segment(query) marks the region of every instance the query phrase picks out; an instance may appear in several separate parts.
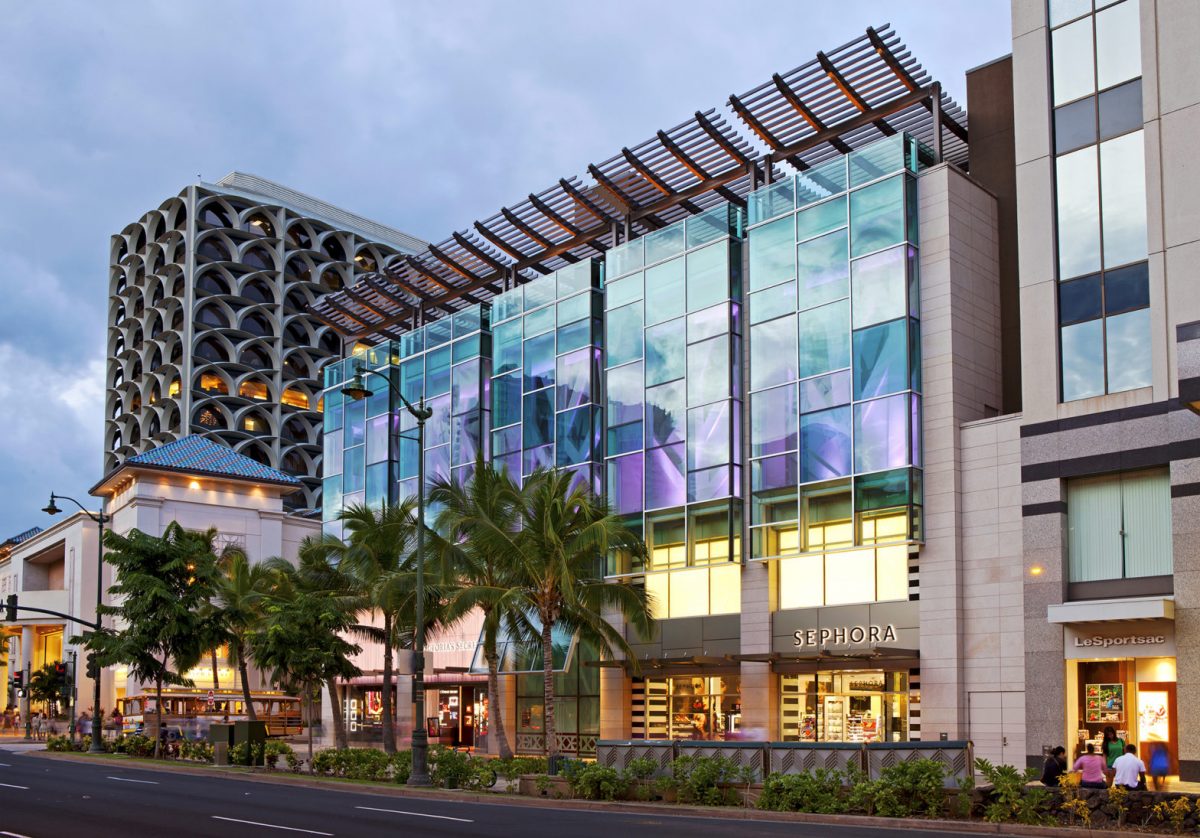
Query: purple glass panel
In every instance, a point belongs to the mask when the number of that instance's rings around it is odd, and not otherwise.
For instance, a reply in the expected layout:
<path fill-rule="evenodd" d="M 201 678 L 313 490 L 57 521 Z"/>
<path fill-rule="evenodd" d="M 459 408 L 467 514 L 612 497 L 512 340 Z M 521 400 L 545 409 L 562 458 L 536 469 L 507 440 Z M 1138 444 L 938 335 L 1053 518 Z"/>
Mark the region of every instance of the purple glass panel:
<path fill-rule="evenodd" d="M 479 410 L 454 418 L 453 464 L 457 466 L 474 463 L 479 450 L 480 437 L 482 424 Z"/>
<path fill-rule="evenodd" d="M 800 445 L 801 455 L 800 482 L 806 482 L 850 475 L 852 454 L 850 430 L 851 412 L 849 407 L 842 407 L 802 416 Z"/>
<path fill-rule="evenodd" d="M 651 388 L 645 390 L 646 444 L 648 448 L 680 441 L 684 438 L 685 382 L 681 380 Z"/>
<path fill-rule="evenodd" d="M 849 370 L 844 370 L 833 374 L 805 380 L 800 382 L 800 404 L 802 413 L 808 413 L 827 408 L 848 404 L 851 400 L 851 390 L 852 378 Z"/>
<path fill-rule="evenodd" d="M 741 485 L 741 472 L 742 470 L 740 466 L 735 465 L 732 470 L 732 496 L 736 498 L 742 498 Z"/>
<path fill-rule="evenodd" d="M 524 391 L 529 392 L 553 384 L 555 369 L 555 340 L 553 332 L 524 341 Z"/>
<path fill-rule="evenodd" d="M 921 406 L 919 397 L 911 396 L 911 441 L 912 465 L 922 467 L 922 437 Z"/>
<path fill-rule="evenodd" d="M 687 342 L 692 343 L 712 337 L 728 331 L 729 318 L 727 304 L 723 303 L 689 315 L 687 319 Z"/>
<path fill-rule="evenodd" d="M 643 411 L 643 364 L 640 362 L 607 371 L 607 420 L 610 426 L 618 426 L 641 420 Z"/>
<path fill-rule="evenodd" d="M 587 465 L 567 470 L 570 476 L 570 480 L 568 486 L 568 491 L 572 491 L 578 488 L 582 488 L 590 492 L 594 491 L 591 470 L 591 466 Z"/>
<path fill-rule="evenodd" d="M 448 443 L 450 439 L 451 429 L 451 415 L 450 411 L 451 401 L 450 393 L 429 400 L 426 405 L 433 411 L 431 416 L 425 423 L 425 444 L 427 449 Z"/>
<path fill-rule="evenodd" d="M 564 410 L 580 406 L 591 401 L 592 385 L 592 351 L 589 347 L 562 356 L 557 359 L 557 410 Z"/>
<path fill-rule="evenodd" d="M 518 425 L 499 430 L 493 432 L 493 449 L 498 455 L 503 454 L 507 454 L 520 451 L 522 439 L 521 426 Z"/>
<path fill-rule="evenodd" d="M 689 345 L 687 351 L 687 396 L 689 405 L 696 406 L 727 398 L 736 390 L 736 378 L 731 379 L 730 371 L 732 351 L 728 334 Z"/>
<path fill-rule="evenodd" d="M 752 456 L 770 455 L 796 449 L 798 444 L 798 425 L 799 417 L 796 390 L 794 386 L 786 386 L 757 393 L 751 395 L 751 423 L 750 436 Z"/>
<path fill-rule="evenodd" d="M 684 445 L 680 443 L 646 452 L 646 508 L 661 508 L 682 505 L 686 498 L 686 484 L 684 476 Z"/>
<path fill-rule="evenodd" d="M 366 463 L 373 463 L 381 462 L 388 459 L 390 421 L 392 417 L 387 414 L 367 419 L 366 450 Z"/>
<path fill-rule="evenodd" d="M 911 413 L 910 398 L 905 395 L 897 395 L 854 405 L 855 456 L 854 461 L 856 473 L 865 473 L 900 467 L 909 464 L 910 422 Z"/>
<path fill-rule="evenodd" d="M 772 490 L 782 488 L 793 487 L 797 485 L 797 456 L 793 453 L 752 461 L 751 468 L 752 491 Z"/>
<path fill-rule="evenodd" d="M 725 465 L 717 467 L 689 473 L 688 478 L 688 502 L 696 502 L 728 497 L 730 493 L 730 466 Z"/>
<path fill-rule="evenodd" d="M 730 462 L 730 449 L 731 441 L 729 417 L 729 402 L 721 402 L 711 405 L 693 409 L 688 411 L 688 470 L 697 470 Z"/>
<path fill-rule="evenodd" d="M 523 474 L 527 475 L 538 469 L 549 469 L 554 467 L 554 444 L 549 444 L 526 450 L 523 457 L 522 468 Z"/>
<path fill-rule="evenodd" d="M 443 480 L 449 478 L 450 468 L 450 446 L 442 446 L 425 451 L 425 477 L 427 486 L 437 480 Z"/>
<path fill-rule="evenodd" d="M 643 457 L 641 452 L 613 459 L 608 462 L 608 501 L 616 514 L 626 514 L 642 511 L 643 471 Z"/>
<path fill-rule="evenodd" d="M 465 413 L 480 406 L 480 395 L 479 391 L 480 377 L 480 359 L 474 360 L 457 365 L 453 368 L 452 383 L 452 409 L 454 414 Z"/>
<path fill-rule="evenodd" d="M 521 456 L 520 452 L 515 452 L 507 455 L 494 457 L 493 462 L 497 470 L 505 470 L 514 480 L 520 480 L 521 464 Z"/>
<path fill-rule="evenodd" d="M 453 480 L 460 485 L 467 485 L 473 477 L 475 472 L 474 464 L 457 467 L 453 469 Z"/>
<path fill-rule="evenodd" d="M 730 302 L 731 318 L 731 331 L 736 334 L 741 334 L 741 307 L 739 303 L 735 302 Z"/>
<path fill-rule="evenodd" d="M 794 316 L 791 315 L 752 326 L 750 338 L 750 386 L 752 390 L 783 384 L 795 380 L 798 372 L 798 358 L 796 320 Z"/>
<path fill-rule="evenodd" d="M 398 497 L 402 500 L 416 495 L 419 481 L 415 478 L 399 481 L 398 486 Z"/>

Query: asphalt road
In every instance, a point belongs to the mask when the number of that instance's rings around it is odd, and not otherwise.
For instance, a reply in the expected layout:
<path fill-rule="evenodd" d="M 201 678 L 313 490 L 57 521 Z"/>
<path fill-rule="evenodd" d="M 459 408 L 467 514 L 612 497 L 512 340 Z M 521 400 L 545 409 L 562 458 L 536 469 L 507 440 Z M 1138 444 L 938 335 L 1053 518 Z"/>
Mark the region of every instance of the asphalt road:
<path fill-rule="evenodd" d="M 242 782 L 238 780 L 132 767 L 113 760 L 95 764 L 43 758 L 27 753 L 5 751 L 0 743 L 0 835 L 4 838 L 142 838 L 201 836 L 268 838 L 323 836 L 565 836 L 571 838 L 647 836 L 700 838 L 711 836 L 782 835 L 818 838 L 895 838 L 902 835 L 932 834 L 945 838 L 968 838 L 957 833 L 827 826 L 633 814 L 500 804 L 479 804 Z"/>

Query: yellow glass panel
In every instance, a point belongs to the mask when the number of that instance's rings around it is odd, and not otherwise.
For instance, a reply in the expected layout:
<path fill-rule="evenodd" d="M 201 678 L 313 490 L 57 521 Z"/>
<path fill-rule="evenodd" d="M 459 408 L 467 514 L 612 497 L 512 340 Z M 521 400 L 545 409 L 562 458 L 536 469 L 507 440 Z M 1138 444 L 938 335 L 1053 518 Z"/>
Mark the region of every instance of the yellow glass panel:
<path fill-rule="evenodd" d="M 740 535 L 735 534 L 732 540 L 733 546 L 733 554 L 730 560 L 740 563 L 742 554 L 741 549 L 741 540 Z"/>
<path fill-rule="evenodd" d="M 877 601 L 908 600 L 908 546 L 879 547 L 876 551 L 877 583 Z"/>
<path fill-rule="evenodd" d="M 783 555 L 798 553 L 800 549 L 799 529 L 794 527 L 789 529 L 781 529 L 777 530 L 777 546 L 778 554 Z"/>
<path fill-rule="evenodd" d="M 282 402 L 287 405 L 303 409 L 307 409 L 309 405 L 308 398 L 302 391 L 292 388 L 290 388 L 284 391 L 282 398 Z"/>
<path fill-rule="evenodd" d="M 826 605 L 832 605 L 875 601 L 875 550 L 865 549 L 829 554 L 825 555 L 825 587 Z"/>
<path fill-rule="evenodd" d="M 645 587 L 651 601 L 651 612 L 655 619 L 665 619 L 669 617 L 669 574 L 665 573 L 647 574 L 645 578 Z"/>
<path fill-rule="evenodd" d="M 741 565 L 731 563 L 714 567 L 710 570 L 711 614 L 724 614 L 739 613 L 741 604 Z"/>
<path fill-rule="evenodd" d="M 853 542 L 853 526 L 851 521 L 844 522 L 825 525 L 825 539 L 824 543 L 827 548 L 839 546 L 851 545 Z"/>
<path fill-rule="evenodd" d="M 696 569 L 678 570 L 668 573 L 670 589 L 670 618 L 707 615 L 709 607 L 709 571 L 706 567 Z"/>
<path fill-rule="evenodd" d="M 778 577 L 779 591 L 779 608 L 785 609 L 820 606 L 824 604 L 824 557 L 820 555 L 807 555 L 780 560 Z"/>
<path fill-rule="evenodd" d="M 807 527 L 807 541 L 808 549 L 813 551 L 823 549 L 824 545 L 825 529 L 821 524 Z"/>

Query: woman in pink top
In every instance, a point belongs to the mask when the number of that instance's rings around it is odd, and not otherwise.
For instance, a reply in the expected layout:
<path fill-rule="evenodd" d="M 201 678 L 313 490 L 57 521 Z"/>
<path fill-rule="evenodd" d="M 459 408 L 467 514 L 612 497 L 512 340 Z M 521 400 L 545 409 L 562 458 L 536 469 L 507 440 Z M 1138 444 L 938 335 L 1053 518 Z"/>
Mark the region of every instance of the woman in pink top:
<path fill-rule="evenodd" d="M 1080 756 L 1073 765 L 1073 770 L 1081 773 L 1081 787 L 1103 789 L 1107 788 L 1106 776 L 1105 772 L 1107 765 L 1105 758 L 1099 754 L 1095 753 L 1093 745 L 1089 744 L 1086 747 L 1086 753 Z"/>

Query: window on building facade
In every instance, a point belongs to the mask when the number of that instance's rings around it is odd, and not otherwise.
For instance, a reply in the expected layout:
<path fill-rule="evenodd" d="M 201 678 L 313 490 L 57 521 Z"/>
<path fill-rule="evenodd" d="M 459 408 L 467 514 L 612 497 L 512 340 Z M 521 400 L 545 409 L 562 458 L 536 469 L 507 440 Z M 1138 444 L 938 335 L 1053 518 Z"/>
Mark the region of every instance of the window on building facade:
<path fill-rule="evenodd" d="M 1142 112 L 1139 0 L 1112 2 L 1085 0 L 1050 0 L 1056 197 L 1057 255 L 1062 401 L 1069 401 L 1147 386 L 1151 383 L 1144 146 Z"/>
<path fill-rule="evenodd" d="M 1073 583 L 1114 580 L 1171 575 L 1173 570 L 1170 483 L 1168 472 L 1165 468 L 1069 480 L 1067 484 L 1068 554 L 1069 581 Z"/>

